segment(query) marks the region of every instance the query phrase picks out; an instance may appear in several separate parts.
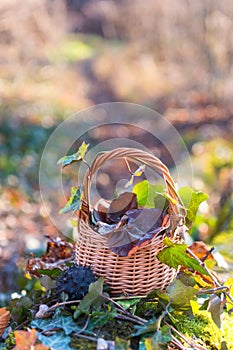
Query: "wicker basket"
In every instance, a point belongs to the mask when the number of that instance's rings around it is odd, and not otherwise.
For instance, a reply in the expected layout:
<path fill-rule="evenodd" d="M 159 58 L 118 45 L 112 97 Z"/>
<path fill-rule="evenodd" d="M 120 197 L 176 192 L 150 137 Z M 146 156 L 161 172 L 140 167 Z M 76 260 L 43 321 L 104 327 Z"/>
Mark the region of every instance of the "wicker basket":
<path fill-rule="evenodd" d="M 119 148 L 112 151 L 108 151 L 97 155 L 89 170 L 85 173 L 83 184 L 83 204 L 80 213 L 78 240 L 76 246 L 76 260 L 79 265 L 90 266 L 96 275 L 105 277 L 105 282 L 111 287 L 112 295 L 146 295 L 153 290 L 158 289 L 163 289 L 170 284 L 176 275 L 175 270 L 160 262 L 156 257 L 157 253 L 164 248 L 163 240 L 166 235 L 175 242 L 183 241 L 181 232 L 184 226 L 185 211 L 182 203 L 175 189 L 175 186 L 167 168 L 158 158 L 151 154 L 141 150 L 128 148 Z M 173 200 L 169 201 L 169 213 L 172 224 L 166 233 L 155 235 L 150 242 L 136 251 L 132 256 L 126 257 L 118 256 L 109 249 L 106 244 L 106 238 L 98 233 L 91 227 L 89 217 L 90 219 L 90 188 L 92 181 L 94 175 L 98 170 L 106 161 L 118 158 L 126 158 L 154 169 L 164 180 L 166 186 L 167 192 Z"/>

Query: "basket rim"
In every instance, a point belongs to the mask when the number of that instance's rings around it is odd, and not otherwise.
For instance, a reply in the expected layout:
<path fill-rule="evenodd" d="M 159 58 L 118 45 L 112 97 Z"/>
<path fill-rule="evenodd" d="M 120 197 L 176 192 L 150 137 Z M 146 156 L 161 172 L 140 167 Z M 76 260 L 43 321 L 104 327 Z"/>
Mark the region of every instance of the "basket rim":
<path fill-rule="evenodd" d="M 92 208 L 90 198 L 90 192 L 92 183 L 94 176 L 99 169 L 108 161 L 114 159 L 122 159 L 133 160 L 143 164 L 151 168 L 156 171 L 158 175 L 162 178 L 165 184 L 167 192 L 171 199 L 168 198 L 170 211 L 174 216 L 184 220 L 186 215 L 186 210 L 182 201 L 178 193 L 173 179 L 166 165 L 157 157 L 153 154 L 143 150 L 134 148 L 129 148 L 123 147 L 112 150 L 107 151 L 99 152 L 94 159 L 91 165 L 87 170 L 84 175 L 83 184 L 83 203 L 81 209 L 81 214 L 82 212 L 87 219 Z"/>

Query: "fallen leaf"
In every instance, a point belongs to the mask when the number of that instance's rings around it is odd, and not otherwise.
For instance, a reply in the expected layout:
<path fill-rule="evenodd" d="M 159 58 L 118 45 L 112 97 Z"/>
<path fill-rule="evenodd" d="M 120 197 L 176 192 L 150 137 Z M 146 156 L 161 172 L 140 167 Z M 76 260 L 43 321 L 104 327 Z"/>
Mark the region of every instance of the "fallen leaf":
<path fill-rule="evenodd" d="M 4 307 L 2 308 L 0 308 L 0 336 L 2 335 L 6 327 L 7 327 L 10 320 L 10 312 Z"/>
<path fill-rule="evenodd" d="M 93 214 L 96 221 L 106 222 L 106 218 L 109 207 L 111 202 L 106 200 L 102 198 L 95 204 L 95 205 L 93 209 Z"/>
<path fill-rule="evenodd" d="M 43 331 L 47 331 L 51 330 L 55 328 L 60 329 L 64 331 L 65 335 L 69 335 L 73 332 L 79 332 L 81 328 L 77 326 L 72 317 L 73 316 L 65 316 L 58 313 L 57 314 L 56 312 L 52 318 L 44 319 L 36 319 L 32 320 L 30 326 L 39 329 Z"/>
<path fill-rule="evenodd" d="M 136 194 L 129 192 L 125 192 L 121 194 L 120 195 L 120 196 L 112 201 L 107 211 L 106 222 L 111 223 L 118 223 L 126 212 L 133 209 L 137 209 L 138 207 L 137 202 L 137 198 Z"/>
<path fill-rule="evenodd" d="M 14 334 L 16 345 L 13 349 L 14 350 L 33 350 L 31 349 L 38 350 L 48 350 L 50 349 L 46 346 L 42 344 L 35 344 L 37 340 L 37 333 L 35 329 L 31 329 L 30 331 L 15 331 Z"/>
<path fill-rule="evenodd" d="M 170 286 L 167 287 L 167 290 L 171 299 L 172 303 L 173 303 L 176 305 L 185 306 L 190 304 L 190 301 L 197 293 L 199 291 L 191 286 L 184 285 L 180 280 L 176 279 L 175 279 Z"/>
<path fill-rule="evenodd" d="M 193 244 L 189 246 L 189 248 L 199 259 L 203 261 L 204 260 L 214 260 L 214 257 L 212 253 L 208 247 L 204 242 L 200 241 L 196 241 L 192 243 Z"/>
<path fill-rule="evenodd" d="M 38 332 L 38 339 L 44 344 L 48 345 L 48 348 L 46 349 L 55 350 L 70 350 L 74 349 L 70 347 L 70 336 L 65 334 L 64 332 L 56 332 L 56 334 L 49 336 L 42 335 L 42 334 Z M 35 350 L 39 350 L 41 349 L 37 349 Z"/>
<path fill-rule="evenodd" d="M 216 325 L 220 328 L 221 326 L 221 314 L 223 313 L 223 309 L 224 303 L 218 295 L 214 294 L 212 294 L 209 299 L 209 301 L 207 309 L 211 314 L 212 318 Z"/>
<path fill-rule="evenodd" d="M 107 238 L 107 244 L 109 248 L 116 254 L 120 256 L 129 256 L 133 254 L 141 247 L 149 242 L 155 235 L 163 232 L 168 228 L 170 221 L 164 220 L 164 216 L 167 216 L 160 209 L 154 208 L 147 208 L 143 209 L 140 209 L 128 211 L 123 217 L 121 221 L 116 225 L 111 225 L 99 223 L 100 224 L 100 228 L 98 232 L 103 235 Z M 163 227 L 163 222 L 167 224 Z"/>
<path fill-rule="evenodd" d="M 59 273 L 59 267 L 66 262 L 73 259 L 74 251 L 73 244 L 59 238 L 54 239 L 48 236 L 45 236 L 50 239 L 47 243 L 46 253 L 39 258 L 35 258 L 34 256 L 30 257 L 27 261 L 26 270 L 32 275 L 38 277 L 43 274 L 42 270 L 44 270 L 44 274 L 49 275 L 52 277 L 57 277 Z"/>

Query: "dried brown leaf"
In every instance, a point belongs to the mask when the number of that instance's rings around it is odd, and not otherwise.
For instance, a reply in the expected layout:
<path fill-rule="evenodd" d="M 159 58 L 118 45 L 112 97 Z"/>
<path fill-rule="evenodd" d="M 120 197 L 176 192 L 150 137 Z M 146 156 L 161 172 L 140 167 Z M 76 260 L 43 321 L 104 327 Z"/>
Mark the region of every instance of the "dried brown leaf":
<path fill-rule="evenodd" d="M 0 336 L 1 336 L 8 325 L 8 324 L 10 320 L 10 312 L 4 307 L 2 308 L 0 308 Z"/>
<path fill-rule="evenodd" d="M 74 253 L 74 248 L 73 244 L 65 241 L 59 238 L 54 239 L 48 236 L 47 237 L 51 240 L 47 242 L 47 248 L 46 253 L 39 258 L 36 258 L 33 256 L 28 259 L 26 269 L 31 275 L 38 277 L 40 276 L 39 270 L 44 270 L 46 269 L 51 270 L 57 267 L 61 267 L 63 263 L 73 259 Z"/>
<path fill-rule="evenodd" d="M 136 194 L 129 192 L 123 192 L 125 193 L 120 194 L 120 196 L 112 201 L 107 212 L 107 216 L 106 218 L 108 223 L 116 223 L 120 221 L 122 217 L 126 212 L 130 210 L 137 209 L 138 207 L 137 202 L 137 198 Z"/>
<path fill-rule="evenodd" d="M 35 345 L 35 344 L 37 340 L 37 334 L 35 329 L 33 329 L 29 331 L 15 331 L 14 333 L 16 344 L 16 346 L 12 349 L 15 350 L 32 350 L 30 349 L 39 350 L 48 350 L 50 349 L 46 346 L 42 344 L 39 344 Z"/>
<path fill-rule="evenodd" d="M 108 211 L 110 205 L 110 201 L 104 200 L 106 199 L 101 198 L 95 205 L 94 210 L 93 208 L 93 213 L 96 220 L 97 221 L 106 222 L 107 211 Z"/>

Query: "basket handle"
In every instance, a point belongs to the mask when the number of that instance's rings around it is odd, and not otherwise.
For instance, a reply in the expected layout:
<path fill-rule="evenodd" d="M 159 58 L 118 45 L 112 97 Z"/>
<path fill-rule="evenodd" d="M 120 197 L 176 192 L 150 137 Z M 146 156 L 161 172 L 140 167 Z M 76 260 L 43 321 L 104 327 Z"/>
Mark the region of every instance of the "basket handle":
<path fill-rule="evenodd" d="M 113 159 L 126 158 L 137 161 L 148 166 L 156 171 L 164 180 L 166 186 L 167 192 L 174 201 L 169 200 L 169 205 L 173 215 L 178 215 L 184 218 L 186 213 L 183 202 L 182 201 L 177 193 L 174 182 L 171 176 L 167 167 L 155 156 L 145 151 L 139 149 L 129 148 L 119 148 L 101 153 L 97 155 L 90 168 L 86 172 L 84 176 L 83 185 L 83 200 L 86 205 L 84 205 L 85 209 L 85 212 L 89 211 L 90 199 L 90 189 L 93 178 L 98 169 L 102 167 L 106 162 Z"/>

